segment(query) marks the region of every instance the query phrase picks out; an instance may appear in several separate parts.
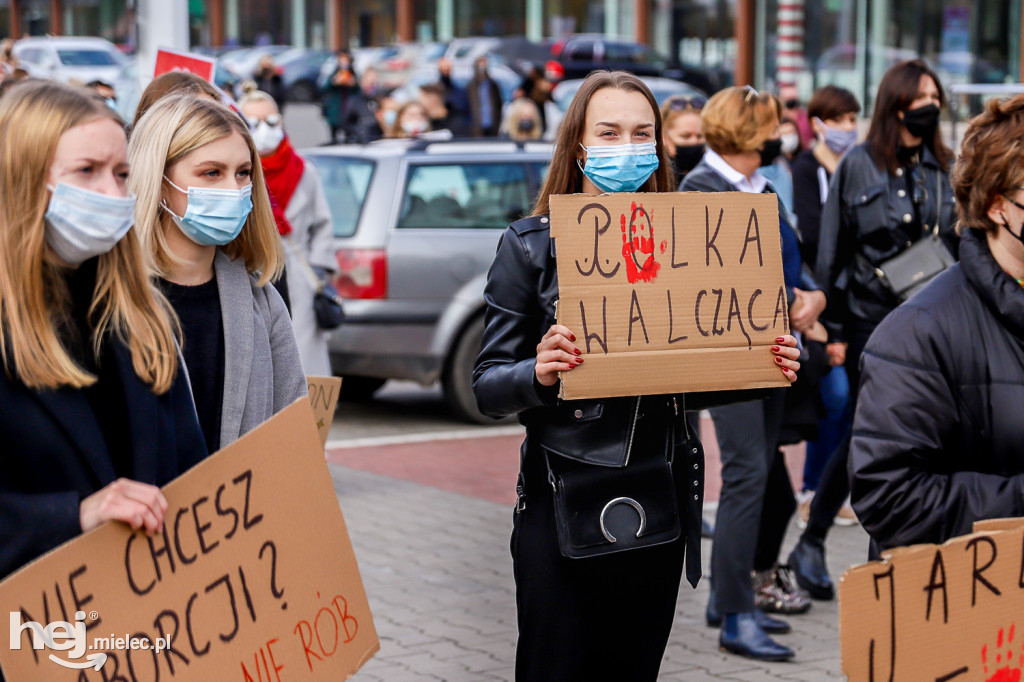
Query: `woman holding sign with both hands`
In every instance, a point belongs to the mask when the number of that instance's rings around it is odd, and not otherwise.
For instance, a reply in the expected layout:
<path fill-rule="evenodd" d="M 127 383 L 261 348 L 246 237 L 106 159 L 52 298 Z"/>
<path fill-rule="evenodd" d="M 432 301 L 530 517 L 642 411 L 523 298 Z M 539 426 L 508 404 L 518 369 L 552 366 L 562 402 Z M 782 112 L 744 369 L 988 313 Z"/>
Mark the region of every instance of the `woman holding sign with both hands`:
<path fill-rule="evenodd" d="M 483 345 L 474 373 L 474 385 L 480 410 L 495 417 L 516 413 L 528 430 L 522 451 L 512 543 L 519 626 L 516 680 L 612 679 L 655 680 L 670 632 L 685 555 L 688 581 L 695 585 L 700 576 L 700 505 L 703 462 L 699 441 L 685 424 L 684 411 L 710 399 L 735 401 L 748 392 L 565 401 L 558 399 L 559 372 L 571 372 L 583 362 L 574 331 L 554 323 L 558 284 L 547 213 L 551 195 L 616 191 L 671 191 L 671 171 L 663 147 L 660 115 L 653 94 L 638 78 L 625 72 L 595 72 L 582 84 L 562 124 L 550 169 L 533 215 L 510 226 L 501 239 L 484 294 L 488 305 Z M 650 536 L 668 538 L 659 544 L 605 528 L 602 491 L 614 499 L 644 497 Z M 792 382 L 799 367 L 795 338 L 786 335 L 773 348 L 781 372 Z M 579 524 L 576 512 L 595 509 L 603 523 Z M 617 537 L 615 545 L 600 538 Z M 609 525 L 619 522 L 608 512 Z"/>

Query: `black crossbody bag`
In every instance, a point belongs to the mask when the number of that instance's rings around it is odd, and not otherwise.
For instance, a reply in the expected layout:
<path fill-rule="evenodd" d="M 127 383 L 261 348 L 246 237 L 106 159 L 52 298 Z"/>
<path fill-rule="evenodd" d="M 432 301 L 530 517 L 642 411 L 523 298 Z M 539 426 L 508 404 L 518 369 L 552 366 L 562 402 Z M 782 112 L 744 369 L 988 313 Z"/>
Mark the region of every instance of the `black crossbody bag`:
<path fill-rule="evenodd" d="M 949 267 L 955 263 L 955 259 L 939 235 L 941 216 L 941 176 L 938 175 L 936 197 L 938 201 L 936 227 L 928 234 L 897 255 L 872 268 L 875 274 L 881 281 L 901 302 L 906 300 Z"/>
<path fill-rule="evenodd" d="M 583 558 L 660 545 L 677 540 L 682 532 L 672 458 L 675 451 L 702 455 L 698 439 L 689 433 L 684 409 L 679 419 L 685 431 L 686 441 L 683 445 L 674 444 L 675 434 L 670 432 L 664 452 L 631 452 L 624 467 L 611 467 L 588 464 L 546 453 L 548 480 L 552 487 L 557 535 L 560 553 L 567 558 Z"/>

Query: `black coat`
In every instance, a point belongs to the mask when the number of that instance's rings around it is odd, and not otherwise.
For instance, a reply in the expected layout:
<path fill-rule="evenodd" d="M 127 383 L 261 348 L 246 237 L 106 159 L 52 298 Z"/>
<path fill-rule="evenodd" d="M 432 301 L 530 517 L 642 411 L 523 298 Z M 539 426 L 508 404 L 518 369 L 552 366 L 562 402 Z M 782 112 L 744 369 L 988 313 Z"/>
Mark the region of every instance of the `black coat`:
<path fill-rule="evenodd" d="M 829 298 L 829 308 L 824 316 L 841 339 L 845 337 L 845 329 L 851 316 L 873 324 L 879 322 L 900 303 L 874 273 L 874 268 L 900 253 L 921 237 L 921 231 L 931 232 L 937 224 L 952 253 L 956 255 L 955 204 L 947 174 L 927 147 L 923 148 L 921 167 L 923 171 L 922 196 L 927 196 L 920 208 L 921 228 L 914 234 L 913 221 L 915 210 L 911 193 L 907 189 L 907 178 L 902 167 L 896 175 L 875 164 L 866 142 L 852 148 L 842 159 L 831 181 L 828 197 L 821 213 L 815 274 Z"/>
<path fill-rule="evenodd" d="M 40 555 L 82 533 L 78 509 L 82 500 L 117 479 L 99 422 L 84 392 L 76 389 L 32 390 L 0 369 L 0 493 L 0 579 Z M 134 373 L 130 351 L 116 340 L 111 346 L 129 410 L 127 423 L 132 455 L 132 480 L 163 486 L 208 455 L 183 367 L 169 392 L 158 397 Z"/>
<path fill-rule="evenodd" d="M 1024 515 L 1024 289 L 995 263 L 982 232 L 968 229 L 960 244 L 960 261 L 888 316 L 876 329 L 863 353 L 861 386 L 850 454 L 852 501 L 861 523 L 882 548 L 920 543 L 937 543 L 970 530 L 974 520 Z"/>

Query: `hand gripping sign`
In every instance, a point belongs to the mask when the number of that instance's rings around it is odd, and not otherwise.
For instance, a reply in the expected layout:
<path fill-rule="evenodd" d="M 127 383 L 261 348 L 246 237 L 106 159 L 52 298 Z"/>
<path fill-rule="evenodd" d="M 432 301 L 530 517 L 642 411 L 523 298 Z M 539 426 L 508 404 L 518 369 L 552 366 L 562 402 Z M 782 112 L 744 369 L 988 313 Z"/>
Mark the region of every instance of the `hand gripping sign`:
<path fill-rule="evenodd" d="M 777 200 L 774 194 L 678 192 L 592 195 L 557 195 L 551 197 L 551 233 L 554 238 L 559 282 L 558 322 L 574 331 L 586 362 L 561 376 L 561 397 L 571 399 L 789 386 L 769 352 L 777 337 L 789 333 L 788 312 L 782 267 Z"/>
<path fill-rule="evenodd" d="M 9 614 L 10 630 L 0 646 L 0 666 L 8 682 L 146 682 L 182 680 L 236 680 L 240 682 L 333 682 L 346 679 L 379 649 L 378 639 L 309 401 L 303 398 L 236 442 L 212 456 L 163 488 L 169 505 L 162 532 L 150 537 L 121 523 L 107 523 L 37 559 L 0 583 L 0 612 Z"/>

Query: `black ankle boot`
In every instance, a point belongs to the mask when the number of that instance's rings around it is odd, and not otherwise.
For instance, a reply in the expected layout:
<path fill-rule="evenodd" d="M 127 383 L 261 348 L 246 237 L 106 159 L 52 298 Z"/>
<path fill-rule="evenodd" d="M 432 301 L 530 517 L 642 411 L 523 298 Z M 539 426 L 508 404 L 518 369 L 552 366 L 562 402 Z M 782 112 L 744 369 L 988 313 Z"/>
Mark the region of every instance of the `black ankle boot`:
<path fill-rule="evenodd" d="M 825 560 L 824 547 L 824 541 L 818 538 L 810 537 L 805 533 L 794 548 L 789 556 L 787 563 L 792 570 L 798 584 L 810 594 L 812 598 L 820 600 L 834 600 L 834 587 L 828 572 Z"/>

